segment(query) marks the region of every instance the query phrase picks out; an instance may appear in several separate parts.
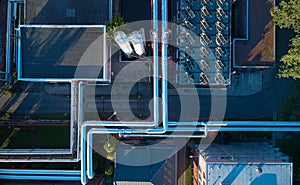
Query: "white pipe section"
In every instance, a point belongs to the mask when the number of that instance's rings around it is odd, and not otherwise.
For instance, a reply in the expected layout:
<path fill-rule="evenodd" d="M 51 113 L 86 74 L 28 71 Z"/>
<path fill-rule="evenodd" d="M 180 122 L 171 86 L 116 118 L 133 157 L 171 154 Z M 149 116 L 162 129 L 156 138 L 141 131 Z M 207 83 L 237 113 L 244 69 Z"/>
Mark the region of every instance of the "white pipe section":
<path fill-rule="evenodd" d="M 162 0 L 161 8 L 162 10 L 162 39 L 161 37 L 162 43 L 162 94 L 162 121 L 163 127 L 159 129 L 155 128 L 156 129 L 152 129 L 144 130 L 146 129 L 141 130 L 137 130 L 127 129 L 122 130 L 121 134 L 136 134 L 140 136 L 143 136 L 143 134 L 163 134 L 167 131 L 168 127 L 168 73 L 167 69 L 168 70 L 167 66 L 168 66 L 168 52 L 167 48 L 168 42 L 168 38 L 167 19 L 167 0 Z M 156 58 L 158 55 L 157 51 L 154 51 L 154 57 Z M 155 42 L 155 45 L 157 45 L 157 42 Z M 155 62 L 157 61 L 156 59 Z"/>
<path fill-rule="evenodd" d="M 273 126 L 277 127 L 282 126 L 295 126 L 300 127 L 300 122 L 296 122 L 280 121 L 210 121 L 206 123 L 208 124 L 206 125 L 211 126 Z"/>
<path fill-rule="evenodd" d="M 137 54 L 140 56 L 144 54 L 145 53 L 144 44 L 143 37 L 141 33 L 137 31 L 134 31 L 134 33 L 133 31 L 129 37 L 130 40 L 133 46 L 136 53 Z"/>
<path fill-rule="evenodd" d="M 76 181 L 80 180 L 80 176 L 32 176 L 14 175 L 0 175 L 0 179 L 13 180 L 41 180 L 45 181 L 45 180 L 62 181 Z"/>
<path fill-rule="evenodd" d="M 90 156 L 92 152 L 88 150 L 92 150 L 92 145 L 88 142 L 90 142 L 89 138 L 90 136 L 87 137 L 87 127 L 90 126 L 101 126 L 103 125 L 95 124 L 88 125 L 84 123 L 83 124 L 81 128 L 82 129 L 81 136 L 81 182 L 83 185 L 87 184 L 88 180 L 87 179 L 87 172 L 90 179 L 93 178 L 94 174 L 92 167 L 92 159 L 89 158 L 88 162 L 91 162 L 91 164 L 87 164 L 87 151 Z M 108 134 L 112 134 L 113 133 L 121 135 L 121 130 L 119 129 L 107 129 L 104 128 L 100 129 L 96 129 L 99 130 L 99 133 L 104 134 L 104 133 Z M 97 130 L 94 128 L 90 130 Z"/>
<path fill-rule="evenodd" d="M 285 126 L 292 127 L 300 127 L 300 122 L 296 122 L 280 121 L 218 121 L 198 122 L 175 122 L 173 121 L 168 123 L 169 126 L 189 126 L 206 125 L 209 127 L 234 127 L 232 126 L 241 127 L 264 127 L 268 126 L 272 127 L 287 127 Z"/>
<path fill-rule="evenodd" d="M 123 126 L 134 127 L 152 127 L 154 128 L 158 126 L 159 122 L 159 105 L 158 98 L 159 100 L 158 85 L 158 36 L 156 31 L 152 31 L 152 37 L 154 44 L 154 53 L 153 58 L 154 62 L 154 67 L 153 72 L 154 70 L 153 79 L 154 77 L 153 88 L 153 94 L 154 98 L 153 100 L 154 108 L 153 121 L 149 122 L 144 122 L 128 121 L 124 122 L 116 121 L 104 121 L 106 122 L 100 121 L 87 121 L 82 124 L 87 125 L 94 125 L 98 124 L 100 126 L 112 126 L 119 127 Z M 82 122 L 83 120 L 81 113 L 83 113 L 82 108 L 83 104 L 80 100 L 79 113 L 80 118 L 78 120 Z M 83 99 L 82 94 L 81 92 L 79 97 Z M 82 83 L 79 84 L 82 85 Z M 140 132 L 142 132 L 141 131 L 137 131 Z"/>
<path fill-rule="evenodd" d="M 130 56 L 130 55 L 133 51 L 133 50 L 130 45 L 129 40 L 129 39 L 125 33 L 121 31 L 119 31 L 114 35 L 114 39 L 124 53 L 128 56 Z"/>
<path fill-rule="evenodd" d="M 87 141 L 88 145 L 87 152 L 87 177 L 90 179 L 94 178 L 95 173 L 93 171 L 92 152 L 93 144 L 93 134 L 109 134 L 113 133 L 118 134 L 120 133 L 120 131 L 115 129 L 109 130 L 101 128 L 94 128 L 90 130 L 89 129 L 87 136 Z"/>
<path fill-rule="evenodd" d="M 10 76 L 11 68 L 10 70 L 11 61 L 10 57 L 11 53 L 10 48 L 11 50 L 11 42 L 10 44 L 11 38 L 11 16 L 12 2 L 8 1 L 7 10 L 7 17 L 6 24 L 7 22 L 6 35 L 6 70 L 5 79 L 9 84 L 10 82 Z"/>
<path fill-rule="evenodd" d="M 290 131 L 295 132 L 300 131 L 300 127 L 286 127 L 288 126 L 282 127 L 278 127 L 274 126 L 276 127 L 222 127 L 218 128 L 208 127 L 208 131 L 222 131 L 226 132 L 243 131 L 257 131 L 262 132 L 260 131 L 269 132 L 288 132 Z"/>
<path fill-rule="evenodd" d="M 23 175 L 80 175 L 80 171 L 70 170 L 35 170 L 29 169 L 31 170 L 23 169 L 0 169 L 0 174 L 6 174 Z"/>

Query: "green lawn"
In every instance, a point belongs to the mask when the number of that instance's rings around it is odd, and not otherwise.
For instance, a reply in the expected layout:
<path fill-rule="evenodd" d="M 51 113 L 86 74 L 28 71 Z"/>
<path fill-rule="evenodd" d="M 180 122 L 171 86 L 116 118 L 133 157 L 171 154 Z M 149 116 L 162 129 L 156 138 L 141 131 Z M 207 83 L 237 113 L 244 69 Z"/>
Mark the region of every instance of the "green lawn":
<path fill-rule="evenodd" d="M 17 149 L 25 148 L 23 149 L 33 148 L 42 148 L 40 149 L 46 148 L 44 149 L 51 148 L 69 148 L 70 146 L 69 142 L 70 138 L 70 127 L 68 126 L 58 126 L 54 127 L 46 126 L 42 126 L 38 127 L 35 127 L 31 129 L 22 129 L 11 138 L 7 147 L 5 148 L 11 148 Z"/>

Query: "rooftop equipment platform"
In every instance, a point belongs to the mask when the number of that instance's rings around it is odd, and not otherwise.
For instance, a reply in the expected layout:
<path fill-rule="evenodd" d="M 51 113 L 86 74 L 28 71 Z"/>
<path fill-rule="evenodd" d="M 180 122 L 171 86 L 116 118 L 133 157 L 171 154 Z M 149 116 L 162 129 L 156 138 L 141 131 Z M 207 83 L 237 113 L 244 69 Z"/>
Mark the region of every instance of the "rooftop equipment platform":
<path fill-rule="evenodd" d="M 230 75 L 231 45 L 231 0 L 197 0 L 193 1 L 185 0 L 180 0 L 177 5 L 178 12 L 177 19 L 181 26 L 178 31 L 178 41 L 177 41 L 179 48 L 176 55 L 180 65 L 179 72 L 179 83 L 184 84 L 209 85 L 226 85 L 230 84 Z"/>

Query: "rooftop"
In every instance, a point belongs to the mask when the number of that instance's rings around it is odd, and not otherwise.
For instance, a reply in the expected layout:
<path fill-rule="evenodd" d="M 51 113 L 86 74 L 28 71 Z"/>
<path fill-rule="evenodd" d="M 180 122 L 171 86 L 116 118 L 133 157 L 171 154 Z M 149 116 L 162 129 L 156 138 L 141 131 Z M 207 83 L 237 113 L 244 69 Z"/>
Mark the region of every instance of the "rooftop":
<path fill-rule="evenodd" d="M 235 29 L 241 29 L 240 26 L 244 29 L 246 35 L 237 34 L 233 41 L 233 65 L 236 67 L 270 67 L 274 66 L 275 54 L 275 28 L 270 13 L 274 6 L 274 0 L 242 0 L 234 2 L 233 7 L 234 5 L 233 12 L 236 20 L 233 25 L 234 25 Z M 241 22 L 245 22 L 246 25 L 241 25 Z"/>
<path fill-rule="evenodd" d="M 109 16 L 110 4 L 111 0 L 90 0 L 86 1 L 78 0 L 70 0 L 66 1 L 56 0 L 26 0 L 25 2 L 26 24 L 59 24 L 63 25 L 67 24 L 71 25 L 86 24 L 98 25 L 105 24 L 105 22 L 109 20 L 110 14 Z"/>
<path fill-rule="evenodd" d="M 21 54 L 19 57 L 19 76 L 24 79 L 60 79 L 67 78 L 65 79 L 96 78 L 103 79 L 103 66 L 106 60 L 105 49 L 105 41 L 104 37 L 105 27 L 101 26 L 53 26 L 49 25 L 45 26 L 32 25 L 20 26 L 20 44 L 18 48 Z"/>
<path fill-rule="evenodd" d="M 201 155 L 199 163 L 200 165 L 199 172 L 203 180 L 207 182 L 206 185 L 219 184 L 249 184 L 253 185 L 270 184 L 285 184 L 290 185 L 292 184 L 293 166 L 288 157 L 280 152 L 278 148 L 274 148 L 271 144 L 263 141 L 246 141 L 242 142 L 234 142 L 227 144 L 219 145 L 215 144 L 211 145 L 199 154 Z M 202 167 L 203 173 L 201 171 Z"/>
<path fill-rule="evenodd" d="M 115 176 L 114 180 L 116 185 L 127 184 L 145 185 L 146 184 L 152 185 L 153 184 L 176 184 L 177 180 L 176 170 L 177 168 L 176 162 L 177 158 L 173 153 L 176 148 L 172 147 L 162 146 L 158 148 L 146 146 L 123 146 L 116 150 L 116 163 Z"/>
<path fill-rule="evenodd" d="M 230 47 L 231 43 L 231 0 L 206 1 L 195 0 L 197 1 L 178 1 L 177 8 L 178 9 L 177 18 L 178 23 L 182 26 L 178 32 L 179 36 L 178 38 L 179 50 L 177 54 L 181 68 L 180 73 L 179 82 L 183 84 L 188 84 L 213 85 L 221 85 L 228 84 L 229 80 L 230 66 L 231 51 Z"/>
<path fill-rule="evenodd" d="M 207 162 L 239 162 L 243 161 L 254 162 L 260 161 L 269 162 L 285 162 L 289 160 L 288 156 L 284 155 L 283 153 L 279 151 L 279 148 L 274 148 L 273 145 L 265 141 L 264 142 L 258 141 L 248 141 L 246 142 L 233 142 L 229 144 L 220 145 L 214 144 L 210 145 L 209 147 L 204 150 L 200 151 L 201 155 L 205 160 Z"/>

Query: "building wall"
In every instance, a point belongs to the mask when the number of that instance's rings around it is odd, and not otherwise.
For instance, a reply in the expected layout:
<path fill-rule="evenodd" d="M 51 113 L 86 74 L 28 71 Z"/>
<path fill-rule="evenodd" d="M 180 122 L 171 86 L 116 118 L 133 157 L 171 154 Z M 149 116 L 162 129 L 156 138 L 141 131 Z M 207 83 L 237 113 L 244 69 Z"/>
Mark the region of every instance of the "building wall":
<path fill-rule="evenodd" d="M 199 154 L 197 150 L 194 150 L 193 163 L 193 185 L 198 185 L 198 181 L 199 167 Z"/>
<path fill-rule="evenodd" d="M 199 181 L 198 180 L 198 185 L 206 185 L 207 183 L 206 184 L 207 180 L 207 166 L 206 162 L 202 156 L 200 154 L 199 161 L 199 173 L 198 177 Z"/>

